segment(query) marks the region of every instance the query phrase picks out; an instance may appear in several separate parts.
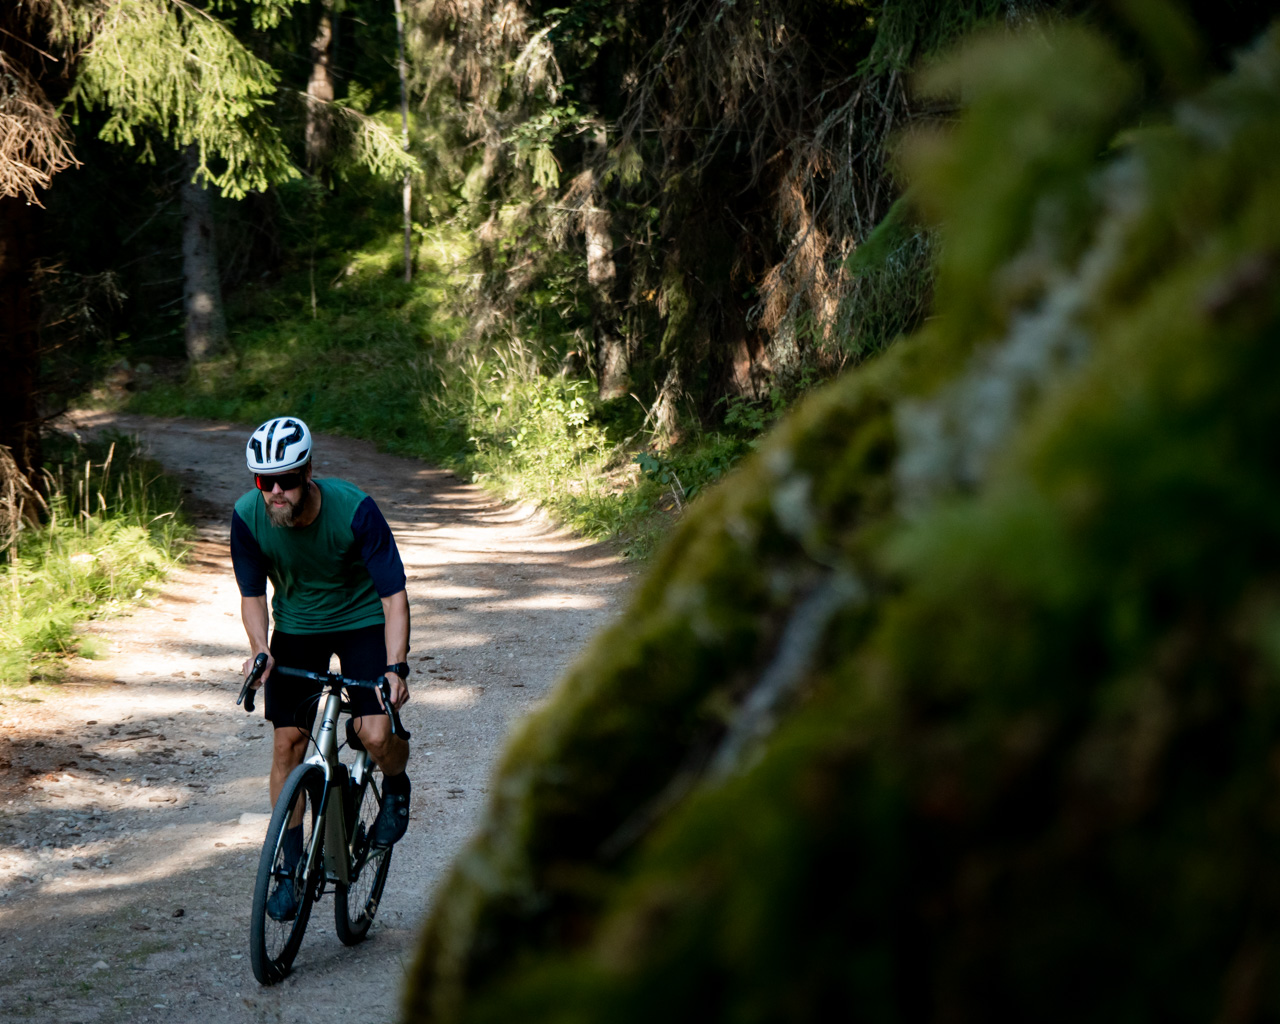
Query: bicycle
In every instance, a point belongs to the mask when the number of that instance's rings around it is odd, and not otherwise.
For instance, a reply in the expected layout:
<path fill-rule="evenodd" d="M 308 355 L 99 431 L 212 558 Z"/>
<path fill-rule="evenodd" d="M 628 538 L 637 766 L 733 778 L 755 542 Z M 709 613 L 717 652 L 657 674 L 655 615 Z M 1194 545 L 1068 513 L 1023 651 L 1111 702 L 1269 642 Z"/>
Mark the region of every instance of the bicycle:
<path fill-rule="evenodd" d="M 291 772 L 275 804 L 260 857 L 251 912 L 250 957 L 254 976 L 263 985 L 275 984 L 288 975 L 301 944 L 313 905 L 332 885 L 335 901 L 335 929 L 340 941 L 349 946 L 361 942 L 369 931 L 388 877 L 392 847 L 373 847 L 368 838 L 382 805 L 382 791 L 373 777 L 375 765 L 347 719 L 346 746 L 358 752 L 349 766 L 338 758 L 337 724 L 341 715 L 352 711 L 341 695 L 344 688 L 362 687 L 379 690 L 394 734 L 410 739 L 390 701 L 390 685 L 386 679 L 357 680 L 334 673 L 315 673 L 276 665 L 273 671 L 319 682 L 324 706 L 309 739 L 316 752 Z M 255 684 L 266 668 L 267 656 L 259 653 L 236 701 L 253 712 Z M 282 920 L 272 916 L 268 905 L 273 896 L 273 885 L 290 887 L 295 912 Z M 302 827 L 300 848 L 288 849 L 287 833 L 296 826 Z"/>

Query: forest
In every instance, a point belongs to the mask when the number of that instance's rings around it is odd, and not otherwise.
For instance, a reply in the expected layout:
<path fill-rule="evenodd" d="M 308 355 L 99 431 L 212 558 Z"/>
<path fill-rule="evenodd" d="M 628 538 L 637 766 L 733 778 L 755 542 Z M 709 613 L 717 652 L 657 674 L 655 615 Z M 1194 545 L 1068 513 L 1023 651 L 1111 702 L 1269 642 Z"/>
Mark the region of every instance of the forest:
<path fill-rule="evenodd" d="M 41 579 L 70 517 L 78 545 L 129 545 L 136 578 L 74 579 L 41 617 L 5 606 L 6 673 L 38 673 L 96 601 L 124 599 L 181 552 L 182 532 L 129 449 L 85 453 L 49 426 L 74 404 L 247 422 L 281 412 L 451 469 L 625 551 L 643 573 L 620 619 L 593 640 L 507 749 L 478 832 L 437 895 L 405 993 L 405 1021 L 929 1020 L 1264 1021 L 1280 1016 L 1280 592 L 1277 588 L 1280 387 L 1280 32 L 1268 3 L 1153 0 L 581 0 L 9 0 L 0 12 L 0 505 L 10 578 Z"/>

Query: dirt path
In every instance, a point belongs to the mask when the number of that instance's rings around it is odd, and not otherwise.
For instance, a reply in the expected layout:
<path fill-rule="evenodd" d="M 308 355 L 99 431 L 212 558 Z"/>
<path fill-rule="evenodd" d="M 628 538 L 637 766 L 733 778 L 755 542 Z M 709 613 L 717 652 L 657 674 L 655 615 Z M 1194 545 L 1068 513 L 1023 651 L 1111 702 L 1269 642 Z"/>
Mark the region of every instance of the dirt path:
<path fill-rule="evenodd" d="M 101 660 L 76 660 L 65 686 L 0 691 L 0 1021 L 299 1022 L 326 1024 L 361 1009 L 358 1019 L 374 1024 L 395 1020 L 400 983 L 432 891 L 478 819 L 493 763 L 511 726 L 537 704 L 585 640 L 613 611 L 627 573 L 609 551 L 550 528 L 538 515 L 500 504 L 446 472 L 378 453 L 368 443 L 318 437 L 316 474 L 346 477 L 374 495 L 394 529 L 407 568 L 413 620 L 412 699 L 403 717 L 413 733 L 413 822 L 395 855 L 388 887 L 370 938 L 355 950 L 343 947 L 333 934 L 331 897 L 318 903 L 292 977 L 272 990 L 258 987 L 247 964 L 249 894 L 268 811 L 269 726 L 233 706 L 245 645 L 226 545 L 230 506 L 249 482 L 242 463 L 246 427 L 80 413 L 79 429 L 114 428 L 140 434 L 158 461 L 190 482 L 200 537 L 193 559 L 147 605 L 126 617 L 90 626 L 109 653 Z"/>

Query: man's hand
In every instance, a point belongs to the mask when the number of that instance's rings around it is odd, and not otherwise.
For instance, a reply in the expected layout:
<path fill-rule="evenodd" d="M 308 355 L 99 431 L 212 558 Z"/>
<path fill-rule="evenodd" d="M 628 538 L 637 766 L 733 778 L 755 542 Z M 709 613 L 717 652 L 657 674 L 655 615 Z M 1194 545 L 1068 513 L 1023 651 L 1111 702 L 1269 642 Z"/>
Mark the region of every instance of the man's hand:
<path fill-rule="evenodd" d="M 398 711 L 409 699 L 410 694 L 406 682 L 394 673 L 388 672 L 384 674 L 390 685 L 391 702 L 394 709 Z M 381 691 L 377 691 L 379 702 L 382 703 Z"/>
<path fill-rule="evenodd" d="M 269 652 L 261 652 L 267 654 L 267 661 L 266 666 L 260 678 L 253 684 L 252 689 L 260 689 L 270 675 L 275 663 L 274 659 Z M 242 665 L 242 676 L 247 677 L 252 669 L 256 654 L 245 659 Z"/>

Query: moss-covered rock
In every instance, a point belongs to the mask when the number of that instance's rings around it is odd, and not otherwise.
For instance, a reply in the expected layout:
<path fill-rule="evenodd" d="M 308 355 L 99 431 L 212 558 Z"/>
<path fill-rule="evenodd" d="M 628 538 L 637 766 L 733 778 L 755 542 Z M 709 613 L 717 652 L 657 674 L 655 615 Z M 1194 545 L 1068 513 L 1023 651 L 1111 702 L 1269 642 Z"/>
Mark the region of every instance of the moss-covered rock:
<path fill-rule="evenodd" d="M 1160 116 L 1135 102 L 1139 77 L 1097 35 L 1068 27 L 1022 39 L 985 39 L 926 83 L 962 95 L 969 109 L 956 130 L 905 144 L 902 159 L 944 235 L 935 316 L 920 334 L 806 402 L 743 470 L 699 502 L 653 567 L 625 615 L 590 648 L 507 752 L 485 823 L 440 894 L 412 977 L 406 1012 L 410 1021 L 758 1021 L 827 1019 L 1258 1020 L 1280 1018 L 1280 425 L 1280 33 L 1265 36 L 1230 75 Z"/>

